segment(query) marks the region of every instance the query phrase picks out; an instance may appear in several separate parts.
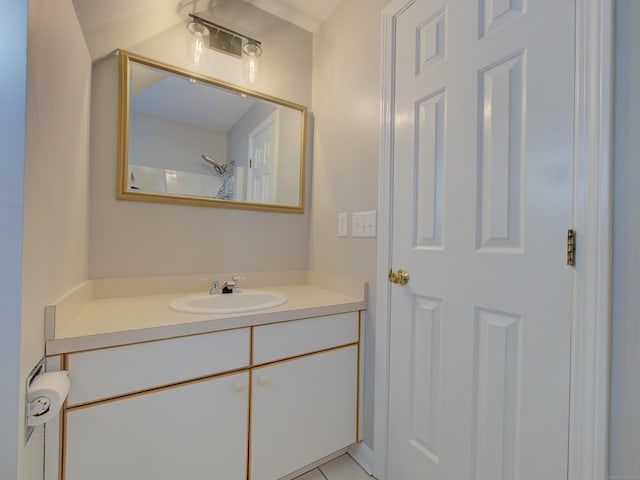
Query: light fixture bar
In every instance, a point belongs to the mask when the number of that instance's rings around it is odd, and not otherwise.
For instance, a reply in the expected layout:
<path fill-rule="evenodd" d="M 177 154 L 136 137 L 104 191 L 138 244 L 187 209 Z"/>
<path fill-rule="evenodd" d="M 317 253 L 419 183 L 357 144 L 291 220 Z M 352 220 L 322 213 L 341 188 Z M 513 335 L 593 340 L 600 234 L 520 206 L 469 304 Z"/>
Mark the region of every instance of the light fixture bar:
<path fill-rule="evenodd" d="M 254 84 L 260 79 L 261 70 L 262 43 L 256 39 L 217 24 L 194 14 L 190 13 L 191 20 L 186 27 L 193 37 L 189 43 L 188 50 L 188 55 L 195 65 L 199 65 L 207 61 L 206 49 L 212 49 L 242 60 L 243 66 L 243 78 L 249 83 Z"/>
<path fill-rule="evenodd" d="M 230 29 L 210 21 L 199 16 L 191 13 L 189 15 L 194 21 L 216 29 L 235 36 L 240 37 L 246 40 L 251 43 L 261 45 L 261 41 L 255 39 L 246 35 Z"/>

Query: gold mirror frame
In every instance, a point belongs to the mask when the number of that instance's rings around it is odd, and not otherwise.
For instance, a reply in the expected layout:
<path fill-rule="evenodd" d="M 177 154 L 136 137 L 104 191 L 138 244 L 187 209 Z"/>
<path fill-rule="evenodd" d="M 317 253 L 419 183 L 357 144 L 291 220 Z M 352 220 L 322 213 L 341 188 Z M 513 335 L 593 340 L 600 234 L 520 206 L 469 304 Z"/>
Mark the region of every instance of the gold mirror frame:
<path fill-rule="evenodd" d="M 304 210 L 307 134 L 307 107 L 275 97 L 236 86 L 232 84 L 128 52 L 119 49 L 119 130 L 116 199 L 121 200 L 128 200 L 145 202 L 199 206 L 303 214 Z M 130 87 L 132 62 L 185 77 L 193 81 L 202 83 L 299 111 L 301 115 L 299 198 L 297 205 L 252 202 L 237 200 L 141 191 L 133 191 L 129 189 L 129 162 L 130 102 L 131 96 Z"/>

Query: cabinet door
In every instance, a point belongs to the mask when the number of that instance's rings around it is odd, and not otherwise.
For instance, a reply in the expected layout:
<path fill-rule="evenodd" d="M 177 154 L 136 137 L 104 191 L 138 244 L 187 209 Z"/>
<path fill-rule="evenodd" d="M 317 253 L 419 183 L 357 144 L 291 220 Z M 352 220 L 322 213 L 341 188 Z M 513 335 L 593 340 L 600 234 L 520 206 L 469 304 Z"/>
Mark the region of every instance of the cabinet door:
<path fill-rule="evenodd" d="M 205 479 L 246 480 L 248 418 L 248 372 L 235 374 L 186 384 L 69 411 L 67 417 L 65 480 L 146 480 Z"/>
<path fill-rule="evenodd" d="M 253 369 L 250 480 L 276 480 L 357 441 L 357 345 L 350 346 Z"/>

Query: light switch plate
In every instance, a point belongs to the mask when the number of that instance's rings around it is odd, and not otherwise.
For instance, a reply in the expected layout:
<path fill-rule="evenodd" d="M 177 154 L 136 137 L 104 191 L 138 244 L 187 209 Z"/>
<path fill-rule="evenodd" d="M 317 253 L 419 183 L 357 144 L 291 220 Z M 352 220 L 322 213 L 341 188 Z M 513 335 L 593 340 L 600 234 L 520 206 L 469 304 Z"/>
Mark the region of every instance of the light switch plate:
<path fill-rule="evenodd" d="M 348 213 L 344 212 L 338 214 L 338 226 L 337 231 L 338 237 L 347 237 L 348 235 Z"/>
<path fill-rule="evenodd" d="M 376 223 L 376 210 L 370 211 L 354 212 L 352 215 L 352 237 L 376 237 L 377 230 Z"/>

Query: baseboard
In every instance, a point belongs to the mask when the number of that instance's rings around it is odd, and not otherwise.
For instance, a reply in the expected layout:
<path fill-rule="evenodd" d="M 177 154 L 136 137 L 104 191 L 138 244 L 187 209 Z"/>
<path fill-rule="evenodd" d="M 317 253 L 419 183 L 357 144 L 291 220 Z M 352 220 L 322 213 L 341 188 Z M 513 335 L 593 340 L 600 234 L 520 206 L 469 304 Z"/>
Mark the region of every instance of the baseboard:
<path fill-rule="evenodd" d="M 370 475 L 374 474 L 373 473 L 374 457 L 374 451 L 367 445 L 363 442 L 354 445 L 349 448 L 348 452 L 353 459 Z"/>
<path fill-rule="evenodd" d="M 279 479 L 280 480 L 292 480 L 322 465 L 323 465 L 348 452 L 347 447 L 333 453 L 294 472 Z"/>

